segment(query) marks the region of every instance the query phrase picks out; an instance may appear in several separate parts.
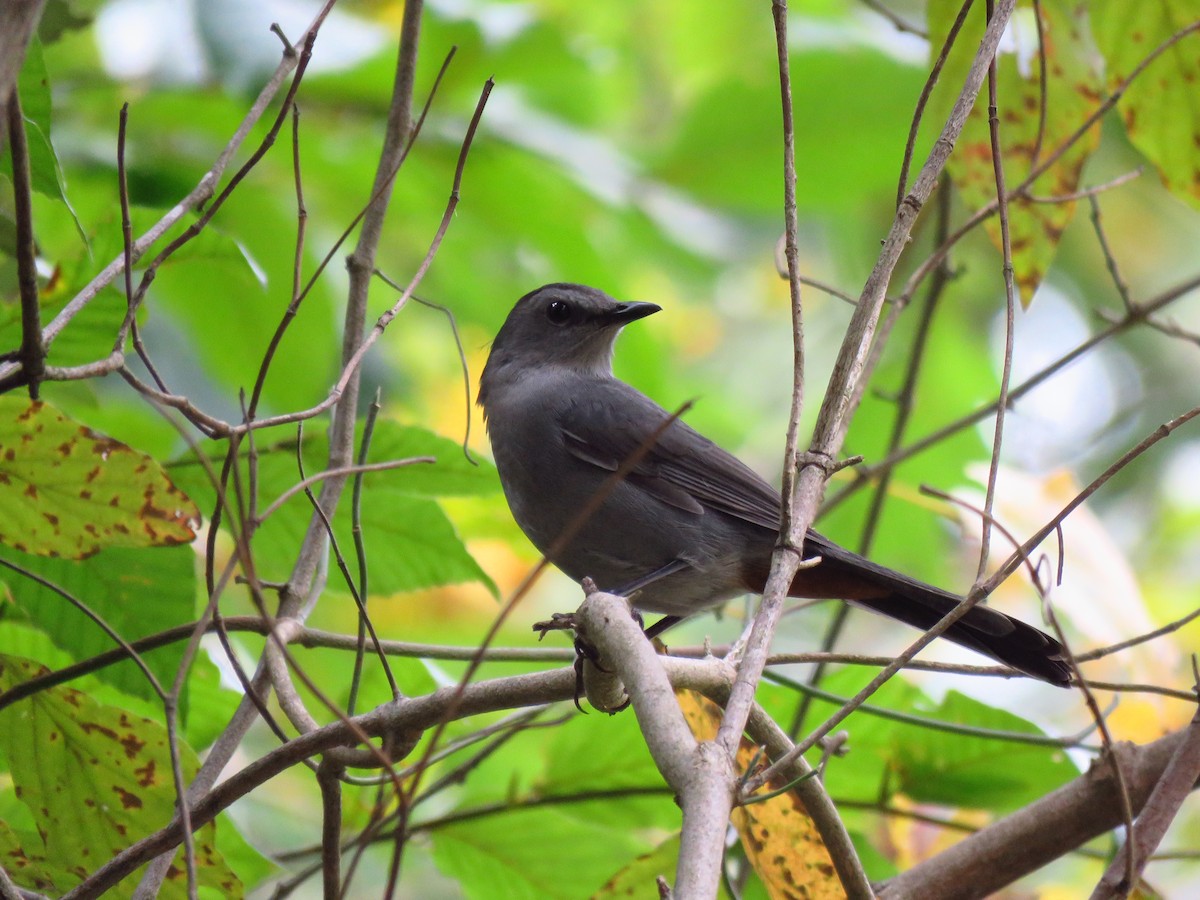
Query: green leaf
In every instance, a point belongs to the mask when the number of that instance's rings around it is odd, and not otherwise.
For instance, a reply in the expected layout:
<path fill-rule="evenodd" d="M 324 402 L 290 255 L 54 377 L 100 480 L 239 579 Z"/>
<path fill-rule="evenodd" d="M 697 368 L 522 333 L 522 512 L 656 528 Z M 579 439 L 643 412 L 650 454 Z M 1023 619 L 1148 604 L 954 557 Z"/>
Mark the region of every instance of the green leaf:
<path fill-rule="evenodd" d="M 831 794 L 841 799 L 870 803 L 877 802 L 886 783 L 888 765 L 897 743 L 906 739 L 914 729 L 902 726 L 894 720 L 876 715 L 864 708 L 852 713 L 843 727 L 850 733 L 851 755 L 845 758 L 831 758 L 824 778 Z M 909 712 L 927 708 L 932 704 L 918 688 L 900 676 L 887 682 L 868 702 L 869 706 Z M 871 673 L 851 667 L 833 672 L 821 681 L 821 688 L 840 698 L 850 698 L 870 679 Z M 758 692 L 765 708 L 779 720 L 788 721 L 793 714 L 797 701 L 797 692 L 765 683 Z M 822 699 L 813 699 L 803 729 L 810 729 L 836 711 L 841 704 Z M 815 764 L 821 758 L 815 753 L 809 760 Z"/>
<path fill-rule="evenodd" d="M 794 55 L 793 66 L 805 75 L 794 84 L 796 110 L 804 113 L 795 135 L 797 159 L 803 162 L 797 173 L 797 200 L 801 208 L 823 216 L 841 210 L 858 216 L 895 191 L 897 163 L 902 151 L 904 130 L 911 115 L 911 99 L 920 91 L 921 71 L 866 47 L 840 47 L 836 50 L 809 48 Z M 780 187 L 777 161 L 779 84 L 757 78 L 718 81 L 694 104 L 675 132 L 675 141 L 655 171 L 669 183 L 684 188 L 702 200 L 739 212 L 772 215 L 778 207 Z M 827 135 L 839 132 L 846 121 L 855 121 L 855 140 L 831 141 Z"/>
<path fill-rule="evenodd" d="M 939 730 L 909 729 L 915 736 L 897 743 L 893 767 L 896 789 L 916 801 L 1009 811 L 1034 802 L 1080 774 L 1063 749 Z M 1019 716 L 952 691 L 928 715 L 938 721 L 1003 732 L 1043 736 L 1043 730 Z"/>
<path fill-rule="evenodd" d="M 469 553 L 443 509 L 430 497 L 484 494 L 498 490 L 498 480 L 490 463 L 469 464 L 458 444 L 420 428 L 383 421 L 377 424 L 369 455 L 370 462 L 433 456 L 433 463 L 417 463 L 394 470 L 365 474 L 360 523 L 368 555 L 371 594 L 389 594 L 479 580 L 495 595 L 496 586 Z M 286 578 L 311 516 L 311 504 L 302 493 L 291 497 L 256 532 L 253 543 L 260 574 L 269 578 Z M 258 481 L 261 491 L 260 510 L 288 491 L 299 479 L 293 444 L 264 449 L 258 455 Z M 172 466 L 172 473 L 190 492 L 210 503 L 213 493 L 201 466 L 183 459 Z M 341 550 L 347 557 L 353 557 L 351 490 L 348 485 L 333 521 Z M 306 475 L 320 473 L 328 454 L 328 441 L 324 436 L 305 439 Z"/>
<path fill-rule="evenodd" d="M 0 541 L 26 553 L 74 558 L 86 557 L 105 547 L 166 546 L 192 542 L 199 519 L 198 508 L 170 480 L 154 460 L 113 439 L 71 421 L 45 402 L 30 403 L 15 396 L 0 397 Z"/>
<path fill-rule="evenodd" d="M 918 801 L 973 808 L 1009 810 L 1026 804 L 1078 776 L 1078 771 L 1060 747 L 948 730 L 945 725 L 1042 737 L 1045 733 L 1025 719 L 951 691 L 941 703 L 935 703 L 915 686 L 899 677 L 892 679 L 846 720 L 851 752 L 847 759 L 830 759 L 825 781 L 832 795 L 845 799 L 874 802 L 898 792 Z M 870 673 L 849 668 L 835 672 L 822 682 L 822 688 L 840 697 L 850 698 L 870 679 Z M 824 699 L 812 702 L 807 728 L 831 714 L 837 707 Z M 916 719 L 911 722 L 889 717 L 885 713 L 896 713 Z"/>
<path fill-rule="evenodd" d="M 1047 79 L 1043 87 L 1037 55 L 1038 20 L 1032 0 L 1020 0 L 1008 29 L 1018 48 L 998 53 L 997 94 L 1000 144 L 1007 187 L 1011 190 L 1080 126 L 1099 104 L 1099 80 L 1092 69 L 1084 6 L 1065 0 L 1044 0 L 1039 5 Z M 1022 302 L 1027 306 L 1056 254 L 1061 234 L 1074 214 L 1075 202 L 1038 203 L 1019 197 L 1010 201 L 1009 223 L 1014 271 Z M 989 132 L 987 88 L 985 84 L 968 118 L 946 169 L 971 210 L 982 207 L 996 197 L 996 185 Z M 941 129 L 959 93 L 986 26 L 984 5 L 973 6 L 950 54 L 925 115 L 926 126 Z M 1097 145 L 1100 136 L 1097 124 L 1069 148 L 1029 189 L 1032 196 L 1055 197 L 1076 192 L 1083 166 Z M 933 0 L 928 7 L 931 58 L 936 56 L 962 4 L 957 0 Z M 993 215 L 985 225 L 994 244 L 1001 244 L 999 219 Z"/>
<path fill-rule="evenodd" d="M 32 189 L 53 199 L 66 201 L 66 197 L 61 180 L 61 172 L 50 140 L 51 128 L 51 95 L 48 75 L 42 53 L 40 41 L 36 39 L 30 42 L 19 80 L 22 114 L 25 121 Z"/>
<path fill-rule="evenodd" d="M 1158 57 L 1129 86 L 1118 107 L 1131 142 L 1153 162 L 1167 188 L 1194 207 L 1200 207 L 1200 109 L 1195 86 L 1200 77 L 1200 35 L 1195 30 Z M 1200 0 L 1162 0 L 1147 4 L 1132 4 L 1118 0 L 1094 0 L 1089 6 L 1097 46 L 1105 58 L 1108 87 L 1114 90 L 1156 48 L 1185 27 L 1193 27 L 1200 18 Z"/>
<path fill-rule="evenodd" d="M 40 858 L 56 880 L 78 879 L 140 837 L 160 828 L 174 816 L 175 796 L 166 730 L 157 724 L 114 707 L 103 706 L 76 689 L 50 688 L 0 713 L 0 747 L 10 764 L 16 794 L 32 813 L 41 837 L 42 850 L 34 842 L 34 858 Z M 232 897 L 242 896 L 242 885 L 215 848 L 215 822 L 196 832 L 196 860 L 200 883 Z M 0 655 L 0 690 L 5 690 L 44 671 L 33 662 Z M 184 864 L 178 860 L 165 881 L 160 897 L 186 897 Z M 187 744 L 179 744 L 185 778 L 193 775 L 199 764 Z M 112 893 L 116 896 L 130 896 L 137 880 L 134 875 Z M 20 883 L 21 871 L 8 869 Z"/>
<path fill-rule="evenodd" d="M 86 27 L 93 19 L 96 11 L 102 5 L 102 0 L 48 0 L 38 26 L 38 38 L 45 43 L 50 43 L 62 37 L 64 33 Z"/>
<path fill-rule="evenodd" d="M 221 685 L 219 669 L 203 651 L 193 660 L 180 705 L 180 717 L 183 724 L 185 738 L 192 747 L 209 747 L 228 722 L 242 695 Z M 129 663 L 121 663 L 72 679 L 71 685 L 101 703 L 116 706 L 152 718 L 161 715 L 162 700 L 151 692 L 144 676 Z M 58 646 L 46 631 L 11 618 L 0 621 L 0 646 L 13 655 L 33 660 L 55 671 L 75 662 L 77 657 Z M 164 648 L 142 655 L 144 659 L 159 678 L 173 677 L 174 672 L 159 672 L 160 653 L 177 655 L 179 651 L 173 648 Z M 131 691 L 127 686 L 127 680 L 109 673 L 122 667 L 136 680 Z M 6 810 L 0 802 L 0 820 L 13 821 L 6 817 Z M 67 633 L 67 628 L 56 629 L 60 635 Z"/>
<path fill-rule="evenodd" d="M 656 879 L 661 876 L 672 882 L 677 866 L 681 840 L 678 834 L 664 841 L 649 852 L 641 855 L 624 866 L 592 896 L 592 900 L 606 900 L 614 898 L 649 896 Z M 724 898 L 729 896 L 723 885 L 718 897 Z"/>
<path fill-rule="evenodd" d="M 434 859 L 441 872 L 456 879 L 467 897 L 487 900 L 501 896 L 509 900 L 548 900 L 554 898 L 569 900 L 588 895 L 605 883 L 616 869 L 647 848 L 626 828 L 611 828 L 597 824 L 588 813 L 592 803 L 569 807 L 543 807 L 516 810 L 440 828 L 433 833 Z"/>
<path fill-rule="evenodd" d="M 498 588 L 469 553 L 442 508 L 435 501 L 399 496 L 389 498 L 383 491 L 368 499 L 364 497 L 362 520 L 368 551 L 375 551 L 370 557 L 370 576 L 373 593 L 388 594 L 472 581 L 482 582 L 493 595 L 498 595 Z M 351 514 L 346 510 L 337 517 L 348 531 Z"/>
<path fill-rule="evenodd" d="M 642 787 L 665 790 L 663 779 L 646 747 L 645 741 L 634 717 L 626 715 L 612 716 L 578 716 L 571 718 L 556 729 L 552 739 L 541 741 L 548 759 L 545 772 L 538 782 L 537 791 L 542 795 L 587 790 L 613 790 Z M 672 814 L 677 825 L 678 810 L 674 809 Z"/>
<path fill-rule="evenodd" d="M 535 800 L 553 804 L 558 797 L 565 810 L 576 810 L 582 805 L 590 822 L 641 837 L 645 851 L 665 833 L 680 828 L 680 811 L 653 762 L 633 715 L 609 716 L 570 716 L 549 732 L 533 728 L 516 735 L 476 767 L 461 791 L 462 808 Z"/>
<path fill-rule="evenodd" d="M 64 176 L 51 140 L 51 121 L 52 107 L 50 82 L 43 55 L 41 41 L 36 36 L 30 41 L 18 81 L 18 91 L 21 102 L 30 172 L 31 187 L 40 194 L 62 203 L 66 208 L 81 238 L 84 234 L 84 230 L 66 195 Z M 12 170 L 11 149 L 6 140 L 0 170 L 4 175 L 11 176 Z"/>
<path fill-rule="evenodd" d="M 369 463 L 432 456 L 434 463 L 409 466 L 395 472 L 369 473 L 364 478 L 364 489 L 391 489 L 401 493 L 427 497 L 481 495 L 497 492 L 500 486 L 494 466 L 488 461 L 473 457 L 473 461 L 467 459 L 460 443 L 419 427 L 381 420 L 375 427 L 368 456 Z"/>
<path fill-rule="evenodd" d="M 196 603 L 195 555 L 189 547 L 168 548 L 112 548 L 82 561 L 30 556 L 7 550 L 1 557 L 41 577 L 76 597 L 128 642 L 167 629 L 192 619 Z M 60 647 L 78 661 L 115 648 L 116 644 L 94 623 L 58 593 L 3 567 L 0 576 L 16 605 Z M 97 677 L 133 696 L 154 700 L 158 696 L 133 661 L 125 661 L 98 671 Z M 143 654 L 143 659 L 165 689 L 169 689 L 182 658 L 185 643 L 181 642 Z"/>

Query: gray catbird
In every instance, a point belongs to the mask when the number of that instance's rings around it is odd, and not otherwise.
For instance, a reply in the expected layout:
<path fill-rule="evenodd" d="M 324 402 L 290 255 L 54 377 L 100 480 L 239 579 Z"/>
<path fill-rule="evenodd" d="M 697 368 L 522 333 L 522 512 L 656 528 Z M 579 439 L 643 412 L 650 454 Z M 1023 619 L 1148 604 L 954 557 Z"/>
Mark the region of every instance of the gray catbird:
<path fill-rule="evenodd" d="M 519 299 L 496 337 L 481 377 L 480 397 L 503 490 L 516 521 L 535 546 L 572 579 L 592 578 L 600 588 L 631 596 L 636 608 L 681 617 L 714 607 L 737 595 L 762 592 L 780 527 L 781 500 L 777 491 L 740 461 L 683 423 L 668 412 L 612 374 L 611 361 L 615 340 L 623 325 L 661 310 L 653 303 L 620 302 L 591 287 L 557 282 L 540 288 Z M 870 562 L 810 530 L 805 539 L 804 556 L 821 556 L 820 564 L 798 572 L 789 592 L 794 597 L 842 599 L 925 630 L 960 602 L 959 597 Z M 1049 683 L 1066 686 L 1070 677 L 1058 642 L 1037 629 L 985 606 L 977 606 L 945 633 L 947 638 Z M 625 461 L 640 451 L 644 455 L 622 480 L 606 484 Z M 607 488 L 608 494 L 582 519 L 595 495 Z M 555 541 L 569 528 L 575 530 L 567 541 Z"/>

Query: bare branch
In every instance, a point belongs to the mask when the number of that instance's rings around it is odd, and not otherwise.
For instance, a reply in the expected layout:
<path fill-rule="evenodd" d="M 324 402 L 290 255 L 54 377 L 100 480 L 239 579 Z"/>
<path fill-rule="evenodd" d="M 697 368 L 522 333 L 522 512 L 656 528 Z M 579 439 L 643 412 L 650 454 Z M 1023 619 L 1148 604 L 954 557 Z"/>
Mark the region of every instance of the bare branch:
<path fill-rule="evenodd" d="M 46 350 L 41 334 L 40 299 L 37 282 L 35 238 L 33 230 L 30 163 L 23 116 L 17 90 L 13 88 L 5 103 L 12 171 L 13 197 L 13 213 L 15 221 L 15 252 L 17 267 L 17 279 L 21 306 L 22 340 L 17 357 L 22 368 L 16 377 L 0 377 L 0 392 L 21 383 L 28 386 L 31 400 L 37 400 L 45 366 Z"/>
<path fill-rule="evenodd" d="M 897 212 L 881 253 L 864 288 L 840 350 L 817 421 L 811 449 L 814 458 L 836 459 L 856 405 L 859 381 L 870 348 L 886 288 L 919 213 L 928 198 L 975 101 L 1016 0 L 1001 0 L 986 30 L 962 90 L 950 116 L 912 188 Z M 785 595 L 791 576 L 781 570 L 780 554 L 776 554 L 763 603 L 760 607 L 730 704 L 739 709 L 739 695 L 751 695 L 766 657 L 766 649 L 783 604 L 768 599 Z M 824 491 L 826 472 L 819 466 L 811 464 L 801 468 L 796 489 L 796 512 L 789 537 L 797 547 L 806 529 L 811 524 Z M 780 773 L 778 769 L 791 761 L 788 756 L 746 785 L 752 791 Z M 940 621 L 934 630 L 944 629 L 967 613 L 974 601 L 966 601 Z M 885 669 L 857 699 L 863 699 L 900 669 L 901 661 Z M 899 658 L 908 659 L 933 637 L 928 633 Z M 833 727 L 809 737 L 813 742 Z M 794 752 L 803 753 L 803 743 Z"/>
<path fill-rule="evenodd" d="M 1121 820 L 1119 805 L 1114 802 L 1112 769 L 1114 758 L 1101 760 L 1087 773 L 1032 804 L 967 837 L 928 860 L 889 880 L 878 894 L 882 900 L 917 897 L 927 900 L 979 900 L 1117 826 Z M 1117 744 L 1113 756 L 1120 760 L 1134 809 L 1140 811 L 1186 734 L 1177 732 L 1145 746 Z"/>
<path fill-rule="evenodd" d="M 133 244 L 130 255 L 135 263 L 173 226 L 192 212 L 202 207 L 213 195 L 214 189 L 235 155 L 267 110 L 275 96 L 299 60 L 295 53 L 285 53 L 283 59 L 241 123 L 213 165 L 201 178 L 195 188 Z M 48 347 L 72 319 L 125 269 L 125 255 L 123 251 L 97 275 L 65 306 L 43 330 L 43 340 Z M 302 37 L 306 39 L 317 31 L 334 0 L 328 0 L 323 9 Z M 12 372 L 14 364 L 0 365 L 0 379 Z"/>
<path fill-rule="evenodd" d="M 1136 887 L 1147 862 L 1177 815 L 1184 800 L 1194 788 L 1200 778 L 1200 712 L 1184 730 L 1172 756 L 1146 803 L 1135 825 L 1127 829 L 1126 848 L 1111 863 L 1092 894 L 1092 900 L 1115 900 L 1127 897 Z"/>
<path fill-rule="evenodd" d="M 24 61 L 27 48 L 38 26 L 46 0 L 23 0 L 23 2 L 0 3 L 0 104 L 5 103 L 14 92 L 18 76 Z"/>

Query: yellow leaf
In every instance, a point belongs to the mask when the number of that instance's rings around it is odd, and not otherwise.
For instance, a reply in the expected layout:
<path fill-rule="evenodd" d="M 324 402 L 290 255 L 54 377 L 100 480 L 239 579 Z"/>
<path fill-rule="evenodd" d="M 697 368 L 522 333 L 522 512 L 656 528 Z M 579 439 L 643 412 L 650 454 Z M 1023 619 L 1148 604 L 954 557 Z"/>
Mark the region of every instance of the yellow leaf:
<path fill-rule="evenodd" d="M 804 898 L 808 900 L 831 900 L 846 896 L 835 871 L 831 857 L 801 800 L 794 792 L 790 791 L 767 800 L 734 809 L 731 818 L 747 856 L 771 898 Z M 722 711 L 716 704 L 696 692 L 682 691 L 676 693 L 687 720 L 697 740 L 713 740 L 721 720 Z M 758 749 L 743 738 L 737 754 L 737 764 L 744 772 L 754 761 Z M 760 789 L 759 794 L 767 794 L 783 786 L 773 784 Z"/>

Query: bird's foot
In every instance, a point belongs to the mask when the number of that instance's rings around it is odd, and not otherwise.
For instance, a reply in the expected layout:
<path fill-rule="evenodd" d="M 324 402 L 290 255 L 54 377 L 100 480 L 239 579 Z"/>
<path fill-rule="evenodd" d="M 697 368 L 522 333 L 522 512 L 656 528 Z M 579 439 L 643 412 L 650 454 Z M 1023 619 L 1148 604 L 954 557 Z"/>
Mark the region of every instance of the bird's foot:
<path fill-rule="evenodd" d="M 553 613 L 550 619 L 534 623 L 532 629 L 539 634 L 539 641 L 552 631 L 576 631 L 577 617 L 576 613 Z"/>
<path fill-rule="evenodd" d="M 589 686 L 599 687 L 598 683 L 614 680 L 603 676 L 610 676 L 614 673 L 601 663 L 599 651 L 594 646 L 579 635 L 577 614 L 572 613 L 553 613 L 550 619 L 535 623 L 532 629 L 539 634 L 539 640 L 552 631 L 573 631 L 575 687 L 573 702 L 579 711 L 586 714 L 586 710 L 582 707 L 581 698 L 591 693 Z M 593 702 L 602 702 L 602 708 L 611 715 L 628 708 L 630 701 L 627 694 L 622 701 L 611 705 L 596 698 Z M 634 612 L 635 617 L 641 626 L 641 616 Z M 589 665 L 594 669 L 589 676 L 586 671 Z"/>

